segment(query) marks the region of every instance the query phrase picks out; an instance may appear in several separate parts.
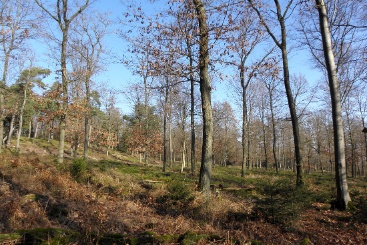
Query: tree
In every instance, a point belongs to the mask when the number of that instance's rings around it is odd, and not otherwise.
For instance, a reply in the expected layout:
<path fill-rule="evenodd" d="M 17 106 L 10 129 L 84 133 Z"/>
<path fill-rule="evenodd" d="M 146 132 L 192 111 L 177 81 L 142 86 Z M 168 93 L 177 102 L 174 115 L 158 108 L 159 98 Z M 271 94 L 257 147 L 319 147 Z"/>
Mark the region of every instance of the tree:
<path fill-rule="evenodd" d="M 51 18 L 56 21 L 60 31 L 62 35 L 61 43 L 60 58 L 60 65 L 62 85 L 62 97 L 61 101 L 59 105 L 62 113 L 60 116 L 60 125 L 59 123 L 60 133 L 58 151 L 58 163 L 62 163 L 64 156 L 64 150 L 66 127 L 66 122 L 68 102 L 68 88 L 69 80 L 67 72 L 67 50 L 69 38 L 69 32 L 71 24 L 77 16 L 81 14 L 89 5 L 91 5 L 92 0 L 84 0 L 82 5 L 78 5 L 76 10 L 72 13 L 70 13 L 69 4 L 69 0 L 55 0 L 55 12 L 53 13 L 51 9 L 54 9 L 50 6 L 46 6 L 42 0 L 35 0 L 36 4 Z"/>
<path fill-rule="evenodd" d="M 241 176 L 244 177 L 246 165 L 249 161 L 250 157 L 250 151 L 249 153 L 250 143 L 249 136 L 250 134 L 249 129 L 250 121 L 249 123 L 248 102 L 249 98 L 248 91 L 249 86 L 256 76 L 259 66 L 270 52 L 266 54 L 262 60 L 254 62 L 252 65 L 248 65 L 251 55 L 260 42 L 264 40 L 264 33 L 261 26 L 259 24 L 250 8 L 246 8 L 240 15 L 242 17 L 237 25 L 235 24 L 228 36 L 226 41 L 228 45 L 224 52 L 230 57 L 236 57 L 226 62 L 239 70 L 239 81 L 241 86 L 242 110 L 242 163 Z M 228 52 L 228 50 L 234 51 L 233 53 Z"/>
<path fill-rule="evenodd" d="M 129 122 L 129 132 L 127 138 L 127 143 L 129 151 L 133 154 L 139 154 L 139 156 L 147 151 L 157 156 L 160 151 L 163 144 L 162 140 L 162 136 L 160 132 L 160 127 L 159 118 L 155 111 L 155 107 L 149 105 L 148 111 L 148 115 L 146 118 L 146 112 L 144 104 L 136 104 L 134 107 L 134 113 L 127 118 Z M 149 131 L 146 131 L 146 125 L 148 125 Z M 146 144 L 149 137 L 150 144 Z M 146 149 L 147 146 L 150 149 Z"/>
<path fill-rule="evenodd" d="M 335 171 L 337 194 L 336 207 L 344 211 L 347 207 L 348 203 L 351 199 L 349 195 L 348 189 L 346 172 L 345 149 L 344 132 L 342 116 L 341 99 L 339 87 L 339 84 L 332 45 L 328 23 L 327 10 L 324 0 L 315 0 L 318 13 L 319 13 L 319 21 L 324 53 L 325 63 L 327 70 L 329 83 L 331 104 L 332 106 L 332 114 L 334 134 L 334 145 Z"/>
<path fill-rule="evenodd" d="M 210 187 L 211 171 L 213 159 L 213 122 L 211 100 L 211 82 L 209 76 L 209 32 L 208 27 L 206 22 L 207 18 L 206 11 L 202 0 L 193 0 L 196 12 L 199 25 L 200 46 L 199 51 L 200 89 L 202 103 L 203 123 L 203 138 L 202 155 L 200 172 L 199 183 L 199 187 L 208 197 L 210 194 Z"/>
<path fill-rule="evenodd" d="M 302 164 L 301 145 L 299 131 L 299 122 L 293 95 L 290 84 L 289 63 L 288 58 L 287 35 L 287 30 L 285 21 L 289 16 L 288 14 L 292 13 L 293 4 L 294 0 L 289 0 L 286 5 L 286 6 L 283 12 L 279 0 L 274 0 L 275 7 L 276 9 L 274 17 L 277 19 L 280 29 L 280 39 L 277 38 L 274 32 L 269 25 L 269 20 L 264 19 L 264 14 L 260 10 L 260 6 L 255 4 L 252 0 L 248 0 L 248 1 L 257 14 L 261 22 L 272 39 L 281 52 L 282 57 L 283 69 L 283 79 L 288 102 L 292 125 L 294 145 L 295 152 L 296 166 L 296 175 L 297 173 L 296 185 L 299 186 L 303 185 L 302 170 Z"/>
<path fill-rule="evenodd" d="M 93 76 L 101 70 L 102 56 L 105 51 L 102 44 L 103 39 L 106 35 L 109 22 L 105 15 L 92 14 L 94 15 L 87 17 L 83 16 L 76 20 L 77 24 L 73 30 L 73 35 L 71 39 L 71 48 L 74 55 L 73 63 L 74 71 L 79 73 L 79 80 L 84 81 L 85 89 L 85 103 L 86 111 L 84 119 L 84 158 L 88 160 L 88 152 L 90 141 L 89 137 L 90 135 L 92 108 L 92 96 L 93 92 L 91 88 L 91 80 Z"/>
<path fill-rule="evenodd" d="M 213 154 L 215 158 L 215 163 L 218 163 L 225 167 L 228 164 L 234 164 L 238 161 L 237 156 L 238 144 L 239 132 L 237 126 L 237 122 L 234 111 L 231 106 L 227 101 L 222 103 L 215 103 L 213 106 L 213 113 L 214 135 L 213 139 L 214 143 L 214 147 Z"/>
<path fill-rule="evenodd" d="M 22 88 L 23 96 L 23 100 L 21 106 L 19 110 L 19 124 L 17 133 L 17 137 L 16 148 L 19 149 L 19 143 L 23 125 L 23 117 L 28 95 L 30 91 L 29 90 L 36 85 L 40 87 L 44 87 L 44 85 L 42 81 L 42 78 L 44 78 L 50 74 L 50 70 L 36 67 L 32 67 L 28 69 L 23 71 L 18 79 L 16 84 Z"/>
<path fill-rule="evenodd" d="M 25 42 L 32 37 L 33 37 L 36 32 L 37 21 L 34 14 L 35 13 L 32 0 L 0 0 L 0 41 L 1 47 L 0 51 L 2 55 L 1 64 L 2 65 L 1 69 L 2 71 L 0 83 L 0 152 L 3 143 L 4 127 L 4 122 L 5 103 L 4 99 L 11 61 L 16 57 L 15 52 L 24 48 Z"/>
<path fill-rule="evenodd" d="M 275 104 L 276 98 L 275 98 L 277 91 L 279 83 L 278 73 L 279 73 L 276 68 L 277 67 L 273 67 L 269 66 L 270 70 L 270 74 L 264 74 L 264 78 L 262 80 L 266 89 L 268 93 L 268 98 L 270 113 L 270 119 L 272 127 L 272 151 L 274 160 L 274 164 L 276 167 L 276 171 L 278 174 L 279 170 L 279 161 L 277 153 L 277 139 L 278 137 L 276 128 L 277 128 L 275 116 Z M 272 65 L 276 66 L 276 63 Z"/>

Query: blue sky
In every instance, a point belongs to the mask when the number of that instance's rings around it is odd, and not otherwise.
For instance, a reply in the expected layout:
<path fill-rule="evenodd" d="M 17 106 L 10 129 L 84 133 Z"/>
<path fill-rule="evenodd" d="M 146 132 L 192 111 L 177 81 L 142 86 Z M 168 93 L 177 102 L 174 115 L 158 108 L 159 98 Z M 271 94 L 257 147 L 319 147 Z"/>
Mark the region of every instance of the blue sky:
<path fill-rule="evenodd" d="M 129 83 L 139 81 L 139 77 L 133 77 L 130 71 L 124 66 L 115 62 L 117 60 L 110 59 L 110 63 L 105 67 L 105 71 L 98 74 L 94 79 L 98 84 L 107 84 L 110 89 L 117 91 L 126 91 Z M 315 84 L 321 77 L 320 72 L 310 69 L 311 65 L 307 52 L 303 51 L 293 50 L 290 56 L 290 70 L 291 74 L 304 74 L 309 82 Z M 93 7 L 103 12 L 109 12 L 110 18 L 115 20 L 122 16 L 125 11 L 123 4 L 120 0 L 98 0 Z M 106 47 L 116 56 L 121 57 L 124 53 L 125 44 L 123 40 L 113 33 L 112 33 L 104 41 Z M 222 102 L 226 100 L 230 100 L 231 96 L 228 90 L 228 83 L 224 81 L 225 82 L 216 82 L 214 85 L 215 89 L 212 96 L 213 102 L 218 101 Z M 125 115 L 132 112 L 132 106 L 122 94 L 117 97 L 117 105 Z M 44 60 L 41 64 L 49 64 L 47 66 L 52 70 L 58 69 L 58 67 L 50 67 L 50 63 Z M 116 23 L 112 28 L 112 29 L 120 27 Z M 48 52 L 47 50 L 43 50 L 43 54 Z M 152 13 L 153 12 L 158 10 L 151 9 Z M 50 78 L 51 83 L 54 78 Z M 147 1 L 140 1 L 145 3 Z"/>

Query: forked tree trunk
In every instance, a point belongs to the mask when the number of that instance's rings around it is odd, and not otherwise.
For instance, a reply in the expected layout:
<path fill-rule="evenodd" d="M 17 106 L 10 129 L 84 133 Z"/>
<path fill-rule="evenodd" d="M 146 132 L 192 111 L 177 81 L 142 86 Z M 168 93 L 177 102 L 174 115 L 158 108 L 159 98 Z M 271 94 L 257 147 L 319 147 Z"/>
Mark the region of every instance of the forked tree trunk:
<path fill-rule="evenodd" d="M 317 9 L 319 14 L 320 30 L 321 34 L 326 67 L 327 69 L 329 83 L 332 111 L 334 143 L 335 170 L 337 194 L 336 207 L 341 210 L 346 210 L 348 203 L 351 199 L 349 195 L 347 181 L 346 170 L 345 147 L 344 132 L 342 116 L 342 111 L 340 93 L 340 87 L 336 71 L 336 67 L 332 47 L 326 7 L 324 0 L 315 0 Z"/>

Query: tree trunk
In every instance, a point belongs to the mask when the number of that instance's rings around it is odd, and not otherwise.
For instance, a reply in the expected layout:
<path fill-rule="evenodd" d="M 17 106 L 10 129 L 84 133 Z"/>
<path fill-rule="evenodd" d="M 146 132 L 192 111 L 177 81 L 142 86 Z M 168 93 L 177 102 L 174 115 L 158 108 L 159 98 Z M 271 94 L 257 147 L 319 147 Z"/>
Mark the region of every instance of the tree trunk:
<path fill-rule="evenodd" d="M 86 78 L 85 82 L 86 94 L 86 103 L 87 111 L 84 120 L 85 120 L 84 123 L 84 153 L 83 151 L 84 159 L 87 160 L 88 158 L 89 145 L 90 137 L 90 128 L 91 124 L 90 120 L 91 116 L 91 105 L 90 98 L 91 94 L 90 89 L 90 77 L 89 74 Z"/>
<path fill-rule="evenodd" d="M 28 136 L 26 137 L 31 138 L 32 126 L 32 117 L 29 121 L 28 130 Z"/>
<path fill-rule="evenodd" d="M 15 117 L 15 113 L 13 113 L 11 117 L 11 119 L 9 129 L 8 136 L 6 142 L 6 146 L 9 147 L 11 143 L 12 137 L 14 130 Z"/>
<path fill-rule="evenodd" d="M 256 12 L 266 29 L 268 33 L 271 37 L 282 53 L 283 73 L 283 78 L 291 119 L 294 144 L 295 152 L 294 152 L 296 160 L 296 174 L 297 176 L 296 181 L 296 185 L 299 186 L 303 185 L 302 170 L 302 160 L 300 140 L 299 131 L 299 124 L 294 100 L 290 85 L 289 64 L 288 60 L 287 43 L 287 35 L 285 23 L 286 17 L 287 19 L 286 13 L 290 10 L 293 0 L 289 1 L 284 12 L 282 12 L 279 0 L 274 0 L 276 7 L 277 20 L 280 26 L 281 34 L 281 39 L 279 42 L 276 37 L 265 21 L 258 8 L 253 4 L 252 0 L 248 0 L 252 7 Z"/>
<path fill-rule="evenodd" d="M 284 20 L 282 26 L 282 36 L 283 44 L 281 49 L 282 51 L 283 70 L 284 82 L 288 103 L 289 108 L 291 117 L 293 137 L 295 151 L 296 177 L 296 185 L 301 187 L 304 183 L 303 181 L 302 170 L 302 164 L 301 145 L 299 133 L 299 126 L 298 117 L 296 112 L 296 108 L 291 89 L 290 84 L 289 68 L 286 42 L 286 33 L 285 31 Z"/>
<path fill-rule="evenodd" d="M 267 170 L 269 166 L 268 165 L 268 156 L 266 143 L 267 137 L 266 139 L 266 134 L 265 117 L 264 113 L 265 109 L 264 102 L 262 99 L 262 103 L 261 118 L 262 125 L 263 137 L 263 145 L 264 151 L 265 163 L 265 167 Z"/>
<path fill-rule="evenodd" d="M 347 181 L 346 170 L 345 149 L 344 132 L 342 116 L 342 111 L 340 93 L 340 87 L 336 72 L 336 68 L 330 35 L 326 6 L 323 0 L 315 0 L 317 8 L 319 14 L 320 30 L 322 37 L 323 49 L 328 76 L 332 109 L 332 115 L 334 134 L 334 146 L 335 168 L 336 182 L 337 194 L 336 207 L 341 210 L 346 210 L 348 203 L 351 199 L 349 195 Z"/>
<path fill-rule="evenodd" d="M 279 167 L 277 155 L 276 150 L 277 142 L 276 127 L 273 104 L 273 99 L 272 92 L 270 88 L 268 88 L 269 90 L 269 94 L 271 117 L 272 127 L 273 137 L 272 148 L 273 156 L 276 168 L 276 172 L 279 173 Z"/>
<path fill-rule="evenodd" d="M 195 172 L 196 156 L 196 145 L 195 124 L 195 90 L 194 88 L 195 82 L 192 69 L 193 65 L 193 60 L 191 52 L 191 46 L 188 45 L 190 64 L 190 94 L 191 98 L 190 104 L 191 108 L 190 109 L 190 113 L 191 139 L 191 173 L 194 177 Z"/>
<path fill-rule="evenodd" d="M 168 157 L 168 150 L 169 146 L 168 143 L 167 130 L 168 132 L 167 126 L 168 108 L 168 99 L 169 93 L 168 82 L 168 78 L 166 78 L 165 96 L 164 99 L 164 117 L 163 122 L 164 130 L 163 135 L 164 139 L 164 143 L 163 168 L 162 172 L 166 172 L 167 161 Z"/>
<path fill-rule="evenodd" d="M 199 183 L 199 188 L 205 193 L 207 197 L 210 196 L 210 190 L 211 170 L 213 162 L 213 120 L 212 116 L 211 95 L 211 85 L 208 68 L 209 64 L 209 52 L 208 48 L 209 38 L 209 33 L 206 21 L 207 21 L 206 12 L 202 0 L 193 0 L 198 20 L 199 26 L 200 43 L 199 52 L 200 85 L 201 98 L 202 102 L 203 124 L 203 138 L 202 155 L 200 172 Z"/>
<path fill-rule="evenodd" d="M 60 118 L 60 126 L 59 124 L 60 132 L 59 139 L 58 154 L 57 159 L 58 163 L 63 163 L 64 153 L 65 138 L 66 128 L 66 122 L 68 102 L 68 87 L 67 64 L 66 60 L 67 56 L 67 51 L 68 35 L 70 23 L 90 5 L 90 0 L 85 0 L 84 5 L 80 6 L 76 12 L 68 17 L 68 0 L 58 1 L 56 6 L 57 12 L 54 16 L 39 0 L 35 0 L 36 4 L 44 10 L 50 17 L 56 21 L 62 33 L 61 49 L 60 56 L 61 69 L 62 79 L 62 95 L 61 99 L 60 108 L 59 108 L 61 113 Z"/>
<path fill-rule="evenodd" d="M 248 118 L 247 113 L 248 115 L 247 108 L 247 86 L 245 85 L 244 72 L 245 68 L 243 62 L 241 62 L 240 71 L 240 79 L 242 91 L 242 140 L 241 138 L 242 144 L 242 156 L 241 177 L 244 177 L 246 172 L 247 156 L 248 155 L 246 143 L 248 143 L 248 141 L 246 141 L 246 135 L 247 135 L 246 131 L 248 122 Z"/>

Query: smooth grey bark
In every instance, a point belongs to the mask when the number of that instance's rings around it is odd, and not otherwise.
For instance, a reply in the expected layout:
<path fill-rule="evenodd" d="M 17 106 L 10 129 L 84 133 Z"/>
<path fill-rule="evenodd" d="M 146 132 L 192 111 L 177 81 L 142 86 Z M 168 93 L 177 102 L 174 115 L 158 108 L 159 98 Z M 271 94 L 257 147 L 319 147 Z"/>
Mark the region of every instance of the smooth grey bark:
<path fill-rule="evenodd" d="M 199 183 L 199 188 L 206 196 L 210 196 L 210 188 L 211 172 L 213 160 L 213 121 L 211 99 L 211 84 L 209 76 L 209 32 L 208 27 L 206 22 L 207 20 L 206 11 L 204 6 L 202 0 L 193 0 L 196 12 L 199 25 L 199 29 L 200 43 L 199 52 L 200 88 L 202 104 L 203 122 L 203 138 L 202 155 L 200 172 Z"/>
<path fill-rule="evenodd" d="M 332 46 L 328 22 L 327 11 L 324 0 L 315 0 L 316 5 L 319 16 L 320 32 L 321 32 L 324 56 L 328 75 L 332 112 L 332 113 L 334 144 L 335 172 L 337 193 L 336 207 L 341 210 L 345 210 L 348 204 L 351 200 L 348 190 L 346 171 L 345 146 L 341 101 L 340 88 L 339 81 L 337 76 L 336 67 Z"/>

